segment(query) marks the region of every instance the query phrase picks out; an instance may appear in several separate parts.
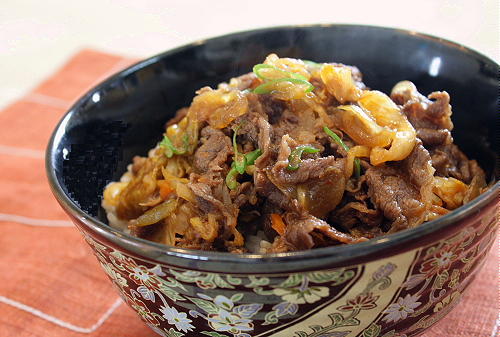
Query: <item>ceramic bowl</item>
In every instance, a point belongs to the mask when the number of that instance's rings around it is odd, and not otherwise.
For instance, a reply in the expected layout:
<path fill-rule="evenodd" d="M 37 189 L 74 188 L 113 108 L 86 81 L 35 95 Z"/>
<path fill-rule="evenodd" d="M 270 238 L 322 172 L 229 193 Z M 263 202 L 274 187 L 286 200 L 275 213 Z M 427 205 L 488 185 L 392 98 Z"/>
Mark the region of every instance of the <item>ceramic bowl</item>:
<path fill-rule="evenodd" d="M 218 83 L 249 71 L 269 53 L 318 61 L 334 61 L 359 66 L 367 86 L 387 92 L 400 80 L 412 80 L 424 94 L 437 90 L 447 90 L 452 98 L 455 142 L 471 157 L 478 160 L 491 179 L 498 179 L 496 138 L 499 133 L 495 122 L 498 112 L 498 65 L 484 56 L 463 46 L 441 39 L 409 31 L 376 27 L 349 25 L 316 25 L 272 28 L 237 33 L 201 41 L 149 58 L 113 76 L 88 92 L 71 108 L 58 125 L 48 146 L 46 165 L 48 177 L 55 196 L 93 250 L 99 262 L 122 297 L 148 326 L 162 336 L 188 336 L 237 337 L 257 336 L 310 337 L 397 337 L 418 335 L 442 318 L 461 301 L 462 294 L 477 274 L 495 238 L 497 223 L 499 182 L 468 204 L 438 219 L 415 228 L 359 244 L 272 255 L 232 254 L 172 248 L 133 237 L 109 227 L 100 205 L 102 190 L 109 181 L 118 179 L 134 155 L 144 155 L 161 137 L 163 125 L 178 108 L 188 105 L 198 88 Z"/>

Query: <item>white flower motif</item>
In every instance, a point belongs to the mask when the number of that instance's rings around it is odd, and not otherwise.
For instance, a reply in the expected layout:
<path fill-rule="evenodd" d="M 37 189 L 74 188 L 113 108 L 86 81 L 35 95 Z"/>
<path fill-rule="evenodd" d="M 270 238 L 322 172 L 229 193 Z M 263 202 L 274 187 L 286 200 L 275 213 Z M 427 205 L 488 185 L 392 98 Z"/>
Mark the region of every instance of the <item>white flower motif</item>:
<path fill-rule="evenodd" d="M 137 279 L 143 281 L 147 281 L 150 277 L 150 276 L 147 271 L 139 267 L 135 267 L 134 269 L 133 267 L 133 275 L 137 277 Z"/>
<path fill-rule="evenodd" d="M 241 317 L 239 314 L 220 309 L 217 314 L 208 314 L 208 322 L 210 326 L 216 331 L 225 331 L 229 332 L 233 334 L 237 334 L 243 331 L 249 331 L 253 330 L 253 325 L 252 320 Z"/>
<path fill-rule="evenodd" d="M 454 256 L 453 252 L 447 251 L 449 252 L 444 252 L 440 257 L 436 257 L 435 262 L 436 260 L 436 264 L 440 267 L 445 267 L 450 264 L 453 260 Z"/>
<path fill-rule="evenodd" d="M 128 285 L 126 279 L 118 272 L 116 270 L 110 263 L 102 263 L 101 261 L 101 265 L 104 270 L 110 277 L 115 284 L 120 287 L 125 287 Z"/>
<path fill-rule="evenodd" d="M 166 274 L 164 273 L 159 265 L 157 265 L 149 270 L 151 271 L 151 272 L 159 276 L 166 276 Z"/>
<path fill-rule="evenodd" d="M 232 309 L 234 306 L 233 302 L 229 299 L 226 297 L 222 295 L 219 295 L 215 297 L 213 301 L 215 305 L 219 306 L 218 307 L 228 311 Z"/>
<path fill-rule="evenodd" d="M 280 288 L 274 289 L 273 292 L 276 296 L 281 296 L 282 300 L 291 303 L 298 304 L 313 303 L 329 295 L 329 289 L 326 287 L 309 287 L 304 289 L 298 288 L 289 288 L 291 289 Z"/>
<path fill-rule="evenodd" d="M 193 320 L 188 319 L 186 313 L 182 312 L 178 312 L 176 308 L 162 306 L 159 311 L 163 314 L 162 316 L 166 319 L 168 323 L 174 326 L 179 330 L 186 332 L 190 331 L 195 327 L 190 324 Z"/>
<path fill-rule="evenodd" d="M 403 319 L 407 319 L 408 314 L 414 313 L 414 309 L 415 309 L 422 303 L 417 301 L 419 297 L 413 295 L 407 294 L 405 298 L 399 297 L 396 303 L 391 304 L 384 312 L 387 316 L 384 317 L 383 320 L 388 323 L 391 322 L 397 322 Z"/>

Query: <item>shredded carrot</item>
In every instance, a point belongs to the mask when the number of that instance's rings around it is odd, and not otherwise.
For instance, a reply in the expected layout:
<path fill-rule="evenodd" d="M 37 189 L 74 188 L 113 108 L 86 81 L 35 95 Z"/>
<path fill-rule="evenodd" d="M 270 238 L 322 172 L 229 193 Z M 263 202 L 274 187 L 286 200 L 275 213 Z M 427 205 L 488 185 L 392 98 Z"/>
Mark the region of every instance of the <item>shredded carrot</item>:
<path fill-rule="evenodd" d="M 271 219 L 271 225 L 274 230 L 281 236 L 282 236 L 285 234 L 286 226 L 282 218 L 279 214 L 272 214 L 270 215 Z"/>
<path fill-rule="evenodd" d="M 159 187 L 160 195 L 162 199 L 166 199 L 174 190 L 171 186 L 168 181 L 164 180 L 157 180 L 157 183 Z"/>

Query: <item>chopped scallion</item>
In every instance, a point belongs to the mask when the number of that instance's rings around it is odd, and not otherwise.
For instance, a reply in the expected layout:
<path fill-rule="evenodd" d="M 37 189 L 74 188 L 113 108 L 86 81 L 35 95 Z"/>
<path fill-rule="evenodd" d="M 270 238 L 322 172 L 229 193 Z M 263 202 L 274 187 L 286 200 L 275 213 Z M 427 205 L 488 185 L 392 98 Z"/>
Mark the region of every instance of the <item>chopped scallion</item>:
<path fill-rule="evenodd" d="M 260 85 L 253 90 L 254 93 L 259 94 L 267 94 L 272 92 L 273 88 L 276 83 L 284 82 L 288 82 L 296 84 L 300 84 L 308 87 L 303 91 L 307 93 L 310 92 L 314 89 L 314 87 L 311 83 L 306 80 L 299 79 L 295 78 L 281 78 L 277 79 L 271 80 Z"/>
<path fill-rule="evenodd" d="M 307 81 L 307 80 L 303 75 L 296 73 L 286 71 L 279 68 L 278 67 L 266 64 L 258 64 L 253 67 L 253 71 L 256 75 L 259 78 L 266 81 L 276 79 L 274 78 L 266 77 L 262 72 L 263 69 L 271 69 L 280 73 L 284 75 L 282 76 L 288 78 L 293 78 L 302 80 Z"/>
<path fill-rule="evenodd" d="M 312 91 L 314 87 L 307 79 L 307 78 L 300 74 L 283 70 L 275 66 L 267 64 L 258 64 L 253 67 L 253 71 L 259 79 L 265 82 L 253 90 L 253 93 L 260 94 L 267 94 L 273 92 L 273 87 L 276 83 L 285 82 L 289 82 L 294 84 L 298 84 L 307 86 L 304 91 L 307 93 Z M 266 69 L 274 71 L 279 73 L 278 77 L 272 77 L 264 75 Z"/>
<path fill-rule="evenodd" d="M 305 64 L 312 67 L 318 68 L 322 66 L 324 64 L 308 60 L 302 60 L 304 64 Z"/>
<path fill-rule="evenodd" d="M 320 150 L 308 145 L 300 145 L 293 150 L 289 156 L 288 161 L 289 159 L 289 164 L 287 167 L 288 170 L 297 170 L 302 160 L 301 157 L 304 152 L 307 153 L 311 154 L 319 152 Z"/>
<path fill-rule="evenodd" d="M 243 154 L 238 151 L 238 149 L 236 141 L 237 133 L 240 127 L 241 126 L 239 126 L 234 129 L 233 140 L 233 146 L 234 154 L 233 161 L 235 168 L 238 172 L 238 173 L 242 174 L 245 172 L 246 162 L 246 158 Z"/>
<path fill-rule="evenodd" d="M 247 165 L 253 165 L 255 161 L 262 153 L 263 152 L 259 149 L 254 150 L 246 154 L 245 155 Z"/>
<path fill-rule="evenodd" d="M 340 139 L 341 138 L 326 126 L 324 126 L 323 131 L 328 135 L 338 144 L 346 151 L 349 151 L 349 147 Z M 355 174 L 358 178 L 361 174 L 361 169 L 360 160 L 357 158 L 355 158 L 354 160 Z"/>
<path fill-rule="evenodd" d="M 161 147 L 165 149 L 165 153 L 168 158 L 171 158 L 174 154 L 177 155 L 181 155 L 186 153 L 187 151 L 188 144 L 189 140 L 186 134 L 183 138 L 184 145 L 184 149 L 179 150 L 179 149 L 175 147 L 166 134 L 163 139 L 160 143 L 160 147 Z"/>
<path fill-rule="evenodd" d="M 346 151 L 349 151 L 349 147 L 341 140 L 339 136 L 326 126 L 324 126 L 323 131 L 329 136 Z"/>
<path fill-rule="evenodd" d="M 257 149 L 255 150 L 243 155 L 245 164 L 243 168 L 243 173 L 241 173 L 237 170 L 235 162 L 233 161 L 231 168 L 227 175 L 225 179 L 226 184 L 228 188 L 232 190 L 236 189 L 238 185 L 237 178 L 238 174 L 243 174 L 248 166 L 253 165 L 255 161 L 262 153 L 261 149 Z"/>
<path fill-rule="evenodd" d="M 232 167 L 228 173 L 225 180 L 226 184 L 227 185 L 229 189 L 233 190 L 237 188 L 238 184 L 237 180 L 236 179 L 239 173 L 238 172 L 234 166 L 232 166 Z"/>

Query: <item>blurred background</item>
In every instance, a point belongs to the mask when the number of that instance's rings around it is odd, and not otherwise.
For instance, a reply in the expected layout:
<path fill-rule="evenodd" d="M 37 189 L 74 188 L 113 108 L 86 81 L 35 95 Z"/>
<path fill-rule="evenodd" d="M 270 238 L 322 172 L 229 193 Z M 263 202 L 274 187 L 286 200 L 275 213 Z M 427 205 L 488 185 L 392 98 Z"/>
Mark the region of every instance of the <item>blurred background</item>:
<path fill-rule="evenodd" d="M 205 1 L 185 0 L 181 1 L 159 0 L 92 0 L 78 1 L 56 0 L 2 0 L 0 14 L 0 108 L 17 99 L 54 71 L 73 54 L 83 48 L 93 48 L 130 57 L 144 58 L 174 47 L 216 35 L 259 27 L 294 24 L 329 23 L 352 23 L 396 27 L 422 32 L 452 40 L 477 50 L 498 62 L 500 58 L 500 0 L 472 0 L 364 1 L 299 1 L 235 1 L 227 0 Z"/>

